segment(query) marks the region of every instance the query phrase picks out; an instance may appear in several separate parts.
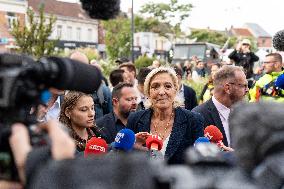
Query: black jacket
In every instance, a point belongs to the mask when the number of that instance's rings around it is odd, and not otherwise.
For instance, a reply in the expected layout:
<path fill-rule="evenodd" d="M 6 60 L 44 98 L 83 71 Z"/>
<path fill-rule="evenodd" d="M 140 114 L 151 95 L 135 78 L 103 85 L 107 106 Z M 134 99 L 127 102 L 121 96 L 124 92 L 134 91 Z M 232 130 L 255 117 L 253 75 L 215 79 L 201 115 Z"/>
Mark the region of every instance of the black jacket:
<path fill-rule="evenodd" d="M 185 109 L 190 110 L 191 110 L 198 105 L 197 102 L 196 93 L 192 88 L 185 85 L 183 85 L 184 87 L 184 95 L 185 103 L 184 101 L 185 105 Z"/>
<path fill-rule="evenodd" d="M 184 152 L 188 147 L 192 146 L 197 138 L 204 136 L 203 125 L 203 120 L 202 116 L 196 113 L 191 112 L 185 109 L 179 107 L 175 109 L 175 115 L 174 122 L 172 130 L 166 150 L 165 155 L 165 159 L 167 159 L 169 164 L 178 164 L 184 162 Z M 132 129 L 134 133 L 143 132 L 150 132 L 151 118 L 153 113 L 153 109 L 149 109 L 141 111 L 135 112 L 130 115 L 128 119 L 127 128 Z"/>
<path fill-rule="evenodd" d="M 214 125 L 219 128 L 223 135 L 223 141 L 224 145 L 228 146 L 228 142 L 226 136 L 224 128 L 217 109 L 214 104 L 211 97 L 211 99 L 200 105 L 194 108 L 192 111 L 200 113 L 204 118 L 204 128 L 205 128 L 210 125 Z"/>
<path fill-rule="evenodd" d="M 112 113 L 109 113 L 100 118 L 96 121 L 96 124 L 103 136 L 103 137 L 106 141 L 109 144 L 113 142 L 117 134 L 121 129 L 125 128 L 125 125 L 115 116 L 114 112 L 110 112 Z"/>
<path fill-rule="evenodd" d="M 244 53 L 240 52 L 236 50 L 234 50 L 228 57 L 234 61 L 236 66 L 242 66 L 244 68 L 246 76 L 246 78 L 251 78 L 253 76 L 253 72 L 254 62 L 258 61 L 259 59 L 260 58 L 253 53 L 254 52 Z"/>

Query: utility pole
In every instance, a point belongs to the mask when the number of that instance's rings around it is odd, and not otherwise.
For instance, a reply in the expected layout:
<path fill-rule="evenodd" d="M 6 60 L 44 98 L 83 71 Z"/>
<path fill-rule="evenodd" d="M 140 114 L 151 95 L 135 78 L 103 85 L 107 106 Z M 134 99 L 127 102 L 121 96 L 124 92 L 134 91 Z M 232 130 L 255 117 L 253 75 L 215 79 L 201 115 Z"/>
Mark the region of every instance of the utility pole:
<path fill-rule="evenodd" d="M 134 5 L 133 7 L 133 1 L 135 0 L 132 0 L 131 15 L 131 59 L 133 64 L 134 62 L 134 13 L 133 9 Z"/>

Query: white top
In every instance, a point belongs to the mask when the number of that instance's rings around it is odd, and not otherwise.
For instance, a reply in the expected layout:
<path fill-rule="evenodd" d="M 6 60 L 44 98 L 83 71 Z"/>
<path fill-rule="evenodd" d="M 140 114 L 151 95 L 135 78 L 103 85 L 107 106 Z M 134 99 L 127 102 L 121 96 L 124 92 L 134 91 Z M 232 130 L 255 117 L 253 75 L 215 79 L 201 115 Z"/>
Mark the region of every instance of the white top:
<path fill-rule="evenodd" d="M 226 136 L 228 142 L 228 146 L 230 146 L 231 142 L 230 144 L 230 134 L 228 120 L 230 112 L 230 109 L 225 106 L 218 101 L 217 100 L 214 96 L 212 96 L 212 100 L 219 114 Z"/>
<path fill-rule="evenodd" d="M 176 96 L 178 96 L 176 97 L 180 100 L 181 104 L 180 106 L 184 108 L 185 108 L 185 104 L 184 91 L 184 86 L 182 83 L 181 87 Z"/>
<path fill-rule="evenodd" d="M 59 119 L 60 107 L 60 96 L 58 96 L 57 100 L 55 102 L 52 106 L 48 111 L 46 114 L 45 119 L 45 121 L 48 121 L 52 119 L 57 119 L 57 120 Z"/>
<path fill-rule="evenodd" d="M 165 155 L 166 149 L 169 141 L 170 135 L 169 133 L 169 135 L 163 142 L 163 146 L 161 150 L 160 151 L 163 155 L 164 157 Z"/>

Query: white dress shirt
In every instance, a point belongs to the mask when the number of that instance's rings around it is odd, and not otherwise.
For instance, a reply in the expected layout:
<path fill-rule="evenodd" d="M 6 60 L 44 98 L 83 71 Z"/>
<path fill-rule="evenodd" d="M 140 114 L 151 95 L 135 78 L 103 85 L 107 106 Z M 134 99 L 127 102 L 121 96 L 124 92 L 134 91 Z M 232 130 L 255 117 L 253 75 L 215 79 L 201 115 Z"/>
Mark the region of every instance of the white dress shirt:
<path fill-rule="evenodd" d="M 219 114 L 220 118 L 222 122 L 223 127 L 225 132 L 228 144 L 229 147 L 231 143 L 230 142 L 230 133 L 228 121 L 229 116 L 230 112 L 230 109 L 225 106 L 218 101 L 217 100 L 214 96 L 212 96 L 212 100 Z"/>

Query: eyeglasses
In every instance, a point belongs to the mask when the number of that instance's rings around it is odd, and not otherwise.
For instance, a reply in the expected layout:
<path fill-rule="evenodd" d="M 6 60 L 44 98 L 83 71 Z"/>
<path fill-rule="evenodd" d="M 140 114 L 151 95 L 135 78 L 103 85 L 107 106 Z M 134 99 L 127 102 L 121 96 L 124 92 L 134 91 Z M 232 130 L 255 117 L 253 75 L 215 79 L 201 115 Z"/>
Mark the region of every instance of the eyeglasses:
<path fill-rule="evenodd" d="M 243 88 L 248 88 L 248 84 L 244 84 L 234 83 L 229 83 L 227 84 L 236 85 Z"/>
<path fill-rule="evenodd" d="M 248 44 L 244 43 L 241 45 L 246 46 L 251 46 Z"/>
<path fill-rule="evenodd" d="M 274 63 L 278 61 L 268 61 L 266 62 L 262 62 L 265 64 Z"/>

